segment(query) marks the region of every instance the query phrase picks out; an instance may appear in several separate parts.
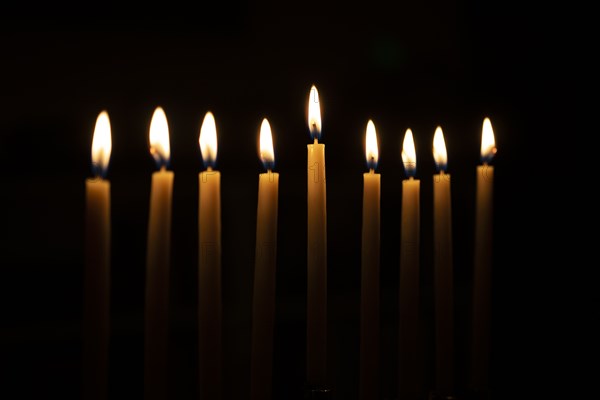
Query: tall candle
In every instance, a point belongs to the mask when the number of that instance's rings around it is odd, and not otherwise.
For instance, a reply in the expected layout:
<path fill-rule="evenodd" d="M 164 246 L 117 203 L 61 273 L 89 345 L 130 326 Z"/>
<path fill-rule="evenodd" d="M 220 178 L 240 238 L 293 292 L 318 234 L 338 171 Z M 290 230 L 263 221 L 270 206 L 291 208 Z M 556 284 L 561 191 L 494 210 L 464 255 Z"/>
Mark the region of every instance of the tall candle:
<path fill-rule="evenodd" d="M 360 357 L 360 376 L 359 399 L 369 400 L 379 398 L 379 274 L 380 252 L 380 193 L 381 175 L 374 172 L 378 159 L 378 149 L 376 131 L 373 121 L 369 120 L 367 125 L 365 142 L 366 158 L 369 169 L 369 173 L 364 173 L 362 231 L 361 272 L 361 288 Z"/>
<path fill-rule="evenodd" d="M 473 331 L 471 377 L 471 384 L 474 389 L 480 391 L 488 390 L 489 351 L 490 345 L 490 320 L 491 306 L 490 302 L 491 290 L 492 241 L 493 189 L 494 167 L 489 165 L 496 151 L 494 135 L 490 120 L 486 117 L 483 123 L 481 149 L 481 156 L 483 165 L 477 167 L 476 180 L 477 184 L 474 267 L 473 320 Z"/>
<path fill-rule="evenodd" d="M 442 395 L 451 395 L 453 390 L 453 365 L 454 361 L 453 354 L 454 348 L 453 343 L 454 339 L 453 332 L 453 281 L 451 203 L 450 175 L 445 173 L 447 162 L 447 154 L 442 129 L 438 126 L 434 134 L 433 148 L 434 159 L 439 173 L 434 175 L 433 180 L 434 186 L 434 263 L 435 321 L 436 367 L 436 388 Z"/>
<path fill-rule="evenodd" d="M 403 142 L 402 159 L 408 179 L 403 180 L 402 185 L 401 234 L 400 259 L 399 310 L 399 377 L 398 381 L 399 398 L 419 398 L 421 380 L 418 346 L 419 304 L 419 261 L 420 239 L 420 181 L 414 178 L 416 171 L 416 151 L 412 131 L 407 129 Z"/>
<path fill-rule="evenodd" d="M 318 90 L 313 85 L 310 92 L 308 107 L 308 118 L 309 130 L 315 143 L 307 145 L 308 154 L 307 159 L 307 206 L 308 210 L 307 231 L 307 263 L 308 277 L 307 300 L 307 380 L 309 385 L 320 388 L 326 384 L 326 373 L 327 301 L 327 242 L 325 156 L 325 145 L 318 142 L 321 132 L 321 119 Z"/>
<path fill-rule="evenodd" d="M 217 151 L 217 141 L 216 124 L 213 114 L 208 112 L 205 117 L 200 131 L 199 144 L 203 160 L 208 169 L 199 174 L 199 276 L 199 372 L 200 398 L 204 399 L 219 400 L 222 395 L 222 371 L 221 324 L 222 316 L 221 293 L 221 213 L 220 190 L 220 173 L 213 169 L 216 161 Z"/>
<path fill-rule="evenodd" d="M 110 182 L 104 179 L 109 162 L 112 147 L 110 121 L 107 112 L 103 111 L 99 115 L 96 122 L 92 145 L 92 163 L 94 178 L 86 179 L 86 212 L 84 292 L 83 337 L 83 357 L 84 389 L 83 398 L 88 399 L 107 399 L 108 366 L 110 270 Z"/>
<path fill-rule="evenodd" d="M 150 151 L 160 170 L 152 174 L 146 262 L 145 323 L 145 399 L 166 399 L 168 395 L 167 389 L 168 323 L 168 310 L 171 224 L 172 194 L 174 176 L 173 172 L 166 169 L 170 160 L 169 130 L 166 116 L 162 108 L 158 107 L 153 114 L 149 132 Z"/>
<path fill-rule="evenodd" d="M 251 370 L 251 399 L 258 400 L 270 400 L 272 396 L 272 371 L 274 316 L 275 312 L 275 286 L 277 230 L 278 194 L 279 174 L 272 172 L 274 161 L 273 143 L 269 121 L 265 118 L 262 123 L 260 131 L 260 157 L 268 172 L 259 174 L 255 261 L 253 304 Z"/>

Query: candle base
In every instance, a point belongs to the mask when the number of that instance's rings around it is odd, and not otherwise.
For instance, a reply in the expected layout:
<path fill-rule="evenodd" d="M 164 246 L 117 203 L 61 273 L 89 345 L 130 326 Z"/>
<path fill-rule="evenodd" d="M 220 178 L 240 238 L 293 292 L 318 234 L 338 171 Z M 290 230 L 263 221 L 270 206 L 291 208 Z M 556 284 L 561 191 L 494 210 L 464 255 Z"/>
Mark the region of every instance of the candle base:
<path fill-rule="evenodd" d="M 309 385 L 305 386 L 304 396 L 305 400 L 330 400 L 333 398 L 331 390 L 327 388 L 319 386 L 320 387 Z"/>

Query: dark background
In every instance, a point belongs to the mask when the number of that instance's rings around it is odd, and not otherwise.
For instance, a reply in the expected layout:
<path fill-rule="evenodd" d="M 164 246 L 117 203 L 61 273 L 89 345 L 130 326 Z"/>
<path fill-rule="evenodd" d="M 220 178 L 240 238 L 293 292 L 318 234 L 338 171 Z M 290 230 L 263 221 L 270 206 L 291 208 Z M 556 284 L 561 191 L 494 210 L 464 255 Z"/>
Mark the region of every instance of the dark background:
<path fill-rule="evenodd" d="M 261 118 L 268 117 L 273 129 L 280 194 L 274 377 L 275 398 L 300 399 L 305 377 L 306 199 L 306 144 L 310 141 L 305 117 L 309 88 L 316 83 L 321 97 L 324 142 L 327 147 L 329 348 L 329 380 L 337 399 L 357 399 L 358 383 L 361 206 L 365 126 L 370 117 L 376 124 L 380 148 L 378 171 L 382 174 L 381 294 L 382 398 L 396 396 L 397 318 L 401 184 L 404 174 L 400 154 L 405 128 L 413 128 L 417 150 L 417 176 L 421 181 L 421 293 L 425 390 L 433 381 L 432 234 L 432 137 L 437 124 L 444 128 L 452 180 L 456 317 L 457 387 L 464 390 L 467 374 L 473 241 L 475 181 L 483 117 L 490 116 L 496 133 L 493 316 L 491 387 L 493 398 L 508 398 L 527 390 L 542 394 L 552 390 L 541 372 L 561 352 L 559 343 L 550 352 L 537 341 L 548 328 L 546 317 L 557 311 L 547 302 L 550 277 L 560 275 L 544 262 L 550 258 L 561 264 L 560 245 L 552 256 L 552 244 L 537 236 L 562 224 L 567 217 L 557 212 L 553 224 L 544 219 L 545 202 L 540 200 L 548 186 L 561 180 L 568 168 L 555 164 L 544 171 L 543 161 L 553 157 L 542 137 L 554 142 L 568 126 L 552 96 L 570 98 L 572 75 L 564 73 L 572 51 L 558 20 L 548 20 L 546 11 L 498 1 L 402 2 L 386 8 L 372 2 L 358 6 L 296 3 L 274 5 L 237 2 L 222 4 L 143 4 L 137 8 L 109 3 L 6 6 L 0 18 L 0 103 L 3 216 L 2 221 L 0 296 L 0 380 L 4 391 L 15 387 L 22 398 L 34 395 L 78 398 L 81 390 L 81 337 L 85 180 L 90 174 L 90 149 L 95 118 L 102 109 L 110 112 L 113 147 L 108 177 L 112 192 L 110 397 L 141 398 L 143 387 L 143 313 L 146 234 L 151 173 L 156 169 L 148 150 L 148 128 L 154 107 L 163 106 L 169 121 L 175 178 L 172 234 L 170 376 L 172 398 L 197 398 L 197 173 L 203 168 L 197 143 L 201 120 L 208 109 L 216 115 L 219 146 L 217 168 L 222 172 L 224 388 L 226 398 L 245 398 L 249 392 L 250 337 L 257 180 L 262 169 L 256 149 Z M 565 194 L 558 191 L 550 201 L 560 200 Z"/>

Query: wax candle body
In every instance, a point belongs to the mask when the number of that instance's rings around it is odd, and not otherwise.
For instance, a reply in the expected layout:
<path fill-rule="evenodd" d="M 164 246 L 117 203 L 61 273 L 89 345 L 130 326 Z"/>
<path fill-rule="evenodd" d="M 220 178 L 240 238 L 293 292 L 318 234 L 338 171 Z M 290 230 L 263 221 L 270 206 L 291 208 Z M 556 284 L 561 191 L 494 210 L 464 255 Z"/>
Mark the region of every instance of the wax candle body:
<path fill-rule="evenodd" d="M 146 268 L 146 290 L 145 297 L 146 301 L 145 316 L 145 394 L 146 399 L 167 399 L 167 388 L 168 324 L 168 313 L 169 281 L 172 193 L 174 176 L 173 172 L 163 169 L 152 174 Z"/>
<path fill-rule="evenodd" d="M 491 282 L 492 242 L 493 183 L 494 173 L 494 167 L 486 165 L 477 166 L 476 219 L 475 236 L 474 275 L 473 324 L 472 370 L 472 385 L 475 389 L 482 390 L 487 389 L 488 383 L 489 354 L 490 340 L 490 304 Z"/>
<path fill-rule="evenodd" d="M 372 171 L 364 174 L 362 235 L 361 270 L 361 284 L 360 367 L 360 399 L 374 399 L 379 397 L 379 280 L 380 246 L 380 174 L 376 174 Z"/>
<path fill-rule="evenodd" d="M 307 261 L 308 277 L 307 300 L 307 379 L 309 384 L 316 386 L 324 385 L 326 381 L 326 351 L 327 307 L 327 253 L 326 200 L 325 163 L 325 144 L 319 144 L 316 139 L 314 144 L 308 145 L 308 170 L 307 178 L 308 194 Z"/>
<path fill-rule="evenodd" d="M 221 302 L 221 215 L 220 192 L 220 172 L 212 170 L 208 170 L 199 173 L 199 350 L 200 398 L 220 400 L 222 391 L 221 330 L 222 309 Z"/>
<path fill-rule="evenodd" d="M 275 284 L 277 233 L 278 191 L 279 174 L 270 171 L 259 175 L 259 185 L 257 217 L 255 265 L 253 303 L 252 347 L 251 370 L 251 400 L 268 400 L 272 398 L 272 378 L 273 338 L 275 307 Z"/>
<path fill-rule="evenodd" d="M 421 376 L 420 371 L 421 366 L 418 349 L 419 301 L 419 264 L 420 234 L 420 181 L 410 178 L 402 181 L 401 240 L 399 302 L 400 317 L 399 324 L 399 398 L 418 398 L 420 393 Z"/>
<path fill-rule="evenodd" d="M 84 287 L 83 348 L 84 372 L 84 399 L 107 399 L 108 369 L 109 318 L 110 272 L 110 182 L 99 178 L 86 180 L 86 217 L 85 250 L 86 258 Z"/>
<path fill-rule="evenodd" d="M 453 275 L 451 218 L 450 175 L 443 172 L 434 175 L 434 277 L 435 303 L 435 319 L 436 323 L 435 332 L 436 356 L 436 386 L 438 391 L 443 394 L 450 394 L 453 390 L 453 354 L 454 348 L 453 343 L 454 339 L 453 330 Z"/>

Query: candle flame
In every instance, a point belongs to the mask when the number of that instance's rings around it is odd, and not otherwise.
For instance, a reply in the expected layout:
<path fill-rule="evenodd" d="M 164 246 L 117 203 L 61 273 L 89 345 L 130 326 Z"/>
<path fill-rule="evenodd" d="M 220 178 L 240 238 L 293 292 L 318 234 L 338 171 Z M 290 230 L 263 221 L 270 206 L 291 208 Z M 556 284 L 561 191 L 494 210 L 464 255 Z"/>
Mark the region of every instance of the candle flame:
<path fill-rule="evenodd" d="M 316 87 L 313 85 L 311 88 L 309 97 L 308 106 L 308 123 L 310 132 L 313 139 L 319 139 L 321 134 L 321 112 L 320 108 L 319 95 Z"/>
<path fill-rule="evenodd" d="M 401 155 L 405 171 L 408 177 L 414 177 L 416 173 L 416 152 L 412 130 L 407 128 L 403 142 L 403 146 Z"/>
<path fill-rule="evenodd" d="M 375 169 L 378 161 L 378 148 L 376 131 L 375 126 L 372 120 L 369 120 L 367 126 L 366 130 L 365 143 L 366 155 L 366 159 L 369 169 Z"/>
<path fill-rule="evenodd" d="M 495 139 L 493 130 L 490 119 L 486 117 L 483 122 L 482 132 L 481 153 L 481 159 L 484 164 L 490 163 L 497 150 L 495 144 Z"/>
<path fill-rule="evenodd" d="M 97 118 L 92 143 L 92 168 L 93 172 L 96 177 L 104 177 L 108 168 L 112 148 L 111 129 L 109 117 L 107 111 L 102 111 Z"/>
<path fill-rule="evenodd" d="M 447 154 L 446 147 L 443 135 L 442 128 L 438 126 L 435 132 L 433 142 L 433 154 L 436 165 L 438 171 L 445 171 L 447 167 Z"/>
<path fill-rule="evenodd" d="M 169 131 L 168 124 L 165 112 L 161 107 L 157 107 L 154 112 L 152 118 L 149 131 L 150 151 L 156 162 L 159 168 L 166 167 L 170 160 L 170 150 Z"/>
<path fill-rule="evenodd" d="M 273 166 L 274 162 L 274 154 L 272 134 L 271 128 L 268 120 L 264 118 L 261 125 L 260 132 L 260 157 L 262 162 L 266 169 L 270 170 Z"/>
<path fill-rule="evenodd" d="M 217 150 L 217 140 L 216 123 L 213 115 L 209 110 L 206 114 L 202 124 L 199 139 L 199 144 L 202 156 L 205 166 L 212 167 L 216 164 Z"/>

